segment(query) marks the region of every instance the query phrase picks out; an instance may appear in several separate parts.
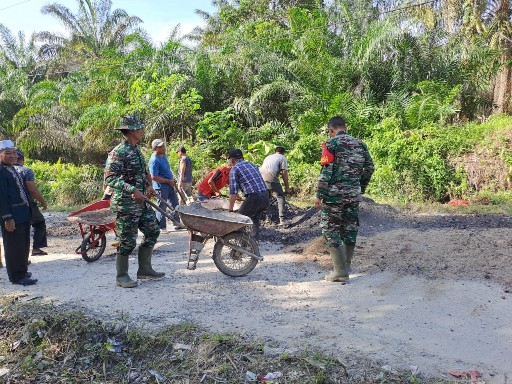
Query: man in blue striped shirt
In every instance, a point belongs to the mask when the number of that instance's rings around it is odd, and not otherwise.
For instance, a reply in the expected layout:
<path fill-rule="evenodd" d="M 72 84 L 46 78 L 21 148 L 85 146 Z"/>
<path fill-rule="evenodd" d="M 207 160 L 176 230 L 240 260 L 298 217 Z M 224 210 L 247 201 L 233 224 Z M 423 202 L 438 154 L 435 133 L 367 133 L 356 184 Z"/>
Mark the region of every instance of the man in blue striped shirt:
<path fill-rule="evenodd" d="M 239 149 L 231 149 L 228 154 L 229 165 L 232 166 L 229 176 L 229 210 L 233 211 L 234 204 L 237 199 L 239 189 L 244 194 L 245 199 L 237 212 L 251 218 L 254 223 L 252 233 L 255 240 L 259 242 L 260 217 L 260 213 L 267 209 L 269 202 L 269 197 L 266 186 L 257 166 L 250 162 L 244 160 L 242 151 Z"/>

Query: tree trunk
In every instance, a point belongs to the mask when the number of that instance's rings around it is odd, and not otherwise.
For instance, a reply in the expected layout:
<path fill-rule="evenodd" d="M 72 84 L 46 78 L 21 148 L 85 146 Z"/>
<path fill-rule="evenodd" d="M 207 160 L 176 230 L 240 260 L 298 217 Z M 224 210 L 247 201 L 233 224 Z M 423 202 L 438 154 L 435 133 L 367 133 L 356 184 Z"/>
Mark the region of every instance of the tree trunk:
<path fill-rule="evenodd" d="M 512 108 L 511 98 L 512 90 L 512 81 L 511 76 L 512 74 L 510 62 L 510 54 L 508 51 L 503 53 L 500 61 L 501 67 L 497 73 L 494 86 L 493 105 L 493 113 L 512 113 Z"/>

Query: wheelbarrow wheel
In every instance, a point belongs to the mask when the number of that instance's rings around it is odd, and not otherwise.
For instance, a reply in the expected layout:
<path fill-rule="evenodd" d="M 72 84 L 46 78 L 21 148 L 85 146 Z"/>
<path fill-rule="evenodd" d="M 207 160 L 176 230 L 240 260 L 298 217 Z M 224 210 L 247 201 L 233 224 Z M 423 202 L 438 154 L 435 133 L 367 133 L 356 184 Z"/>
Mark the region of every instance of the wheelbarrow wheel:
<path fill-rule="evenodd" d="M 258 254 L 258 245 L 252 238 L 245 233 L 241 232 L 233 232 L 223 237 L 224 242 L 218 240 L 215 244 L 213 254 L 213 259 L 215 264 L 220 271 L 226 275 L 233 277 L 240 277 L 246 275 L 254 269 L 258 262 L 258 260 L 231 247 L 226 243 L 231 243 L 252 253 Z"/>
<path fill-rule="evenodd" d="M 96 233 L 95 241 L 91 239 L 91 234 L 89 231 L 84 237 L 83 241 L 81 245 L 81 254 L 83 259 L 88 262 L 93 262 L 99 259 L 102 255 L 106 247 L 106 238 L 104 233 Z"/>

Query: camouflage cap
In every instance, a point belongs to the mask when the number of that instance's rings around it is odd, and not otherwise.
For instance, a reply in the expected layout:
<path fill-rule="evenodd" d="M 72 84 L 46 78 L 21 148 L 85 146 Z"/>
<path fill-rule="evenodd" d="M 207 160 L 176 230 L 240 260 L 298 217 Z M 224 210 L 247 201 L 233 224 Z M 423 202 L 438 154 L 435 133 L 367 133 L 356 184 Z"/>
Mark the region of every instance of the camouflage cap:
<path fill-rule="evenodd" d="M 132 115 L 127 115 L 122 117 L 120 123 L 120 124 L 122 124 L 114 129 L 121 130 L 128 130 L 133 131 L 137 130 L 144 129 L 144 124 L 136 117 Z"/>

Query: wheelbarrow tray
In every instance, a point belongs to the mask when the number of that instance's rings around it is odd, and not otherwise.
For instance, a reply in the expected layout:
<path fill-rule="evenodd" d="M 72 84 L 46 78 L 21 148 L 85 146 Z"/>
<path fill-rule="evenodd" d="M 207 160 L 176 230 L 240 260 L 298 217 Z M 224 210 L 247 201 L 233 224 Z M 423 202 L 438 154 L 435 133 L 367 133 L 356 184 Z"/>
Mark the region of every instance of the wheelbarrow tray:
<path fill-rule="evenodd" d="M 176 206 L 175 210 L 177 211 L 183 224 L 188 230 L 216 236 L 224 236 L 232 232 L 234 232 L 246 226 L 253 224 L 251 219 L 247 216 L 232 212 L 208 209 L 202 206 L 198 202 L 190 205 L 182 205 Z"/>
<path fill-rule="evenodd" d="M 90 204 L 85 207 L 78 210 L 69 214 L 67 217 L 68 221 L 75 222 L 81 224 L 96 226 L 105 226 L 109 229 L 115 230 L 115 216 L 110 210 L 110 200 L 101 200 Z M 86 214 L 90 212 L 92 214 Z"/>

